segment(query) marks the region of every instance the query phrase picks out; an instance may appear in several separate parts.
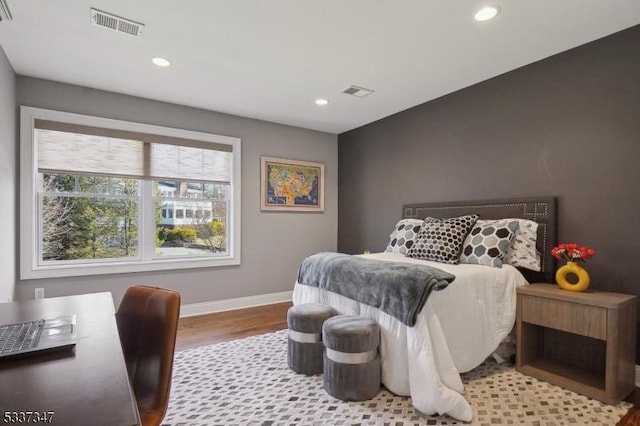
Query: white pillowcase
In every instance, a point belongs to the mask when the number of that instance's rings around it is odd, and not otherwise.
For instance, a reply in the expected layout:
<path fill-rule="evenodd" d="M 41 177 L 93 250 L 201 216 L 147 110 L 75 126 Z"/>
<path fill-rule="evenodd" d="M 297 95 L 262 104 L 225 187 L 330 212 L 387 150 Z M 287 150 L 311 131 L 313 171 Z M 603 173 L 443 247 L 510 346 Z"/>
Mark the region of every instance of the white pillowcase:
<path fill-rule="evenodd" d="M 507 219 L 510 220 L 518 220 L 519 226 L 511 241 L 511 246 L 503 259 L 503 263 L 536 271 L 541 271 L 541 262 L 540 253 L 536 250 L 537 233 L 538 223 L 525 219 Z"/>

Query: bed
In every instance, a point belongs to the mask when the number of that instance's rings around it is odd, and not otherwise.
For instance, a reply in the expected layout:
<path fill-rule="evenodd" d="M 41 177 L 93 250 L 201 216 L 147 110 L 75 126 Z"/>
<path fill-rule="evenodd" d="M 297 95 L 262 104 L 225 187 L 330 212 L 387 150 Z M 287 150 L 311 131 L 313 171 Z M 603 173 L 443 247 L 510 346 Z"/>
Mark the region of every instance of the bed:
<path fill-rule="evenodd" d="M 432 266 L 455 275 L 455 280 L 444 289 L 431 294 L 418 315 L 414 326 L 408 326 L 386 312 L 336 293 L 296 282 L 293 293 L 293 303 L 321 303 L 333 306 L 339 313 L 361 315 L 375 319 L 381 327 L 381 338 L 382 382 L 392 393 L 411 396 L 414 407 L 424 414 L 446 414 L 463 421 L 472 421 L 472 409 L 461 393 L 465 390 L 459 373 L 472 370 L 493 353 L 513 329 L 516 309 L 516 288 L 527 283 L 551 279 L 555 264 L 549 252 L 555 243 L 556 227 L 556 202 L 552 197 L 510 199 L 464 202 L 411 204 L 402 206 L 402 220 L 421 220 L 425 218 L 450 218 L 473 214 L 485 221 L 507 218 L 522 219 L 536 223 L 534 248 L 540 255 L 537 260 L 540 271 L 504 264 L 498 267 L 466 263 L 455 265 L 407 257 L 406 253 L 392 251 L 360 255 L 365 258 L 386 262 L 401 262 Z"/>

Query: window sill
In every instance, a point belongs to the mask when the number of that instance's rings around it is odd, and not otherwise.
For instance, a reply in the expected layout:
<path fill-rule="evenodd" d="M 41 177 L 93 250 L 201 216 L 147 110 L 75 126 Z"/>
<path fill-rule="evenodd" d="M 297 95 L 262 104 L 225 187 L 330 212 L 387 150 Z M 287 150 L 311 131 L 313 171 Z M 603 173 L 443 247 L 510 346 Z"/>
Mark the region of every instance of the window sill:
<path fill-rule="evenodd" d="M 32 279 L 55 278 L 79 276 L 104 275 L 171 270 L 175 270 L 240 265 L 240 260 L 239 256 L 233 257 L 229 256 L 212 259 L 158 259 L 146 261 L 101 263 L 97 264 L 72 264 L 31 267 L 23 267 L 21 271 L 21 280 Z"/>

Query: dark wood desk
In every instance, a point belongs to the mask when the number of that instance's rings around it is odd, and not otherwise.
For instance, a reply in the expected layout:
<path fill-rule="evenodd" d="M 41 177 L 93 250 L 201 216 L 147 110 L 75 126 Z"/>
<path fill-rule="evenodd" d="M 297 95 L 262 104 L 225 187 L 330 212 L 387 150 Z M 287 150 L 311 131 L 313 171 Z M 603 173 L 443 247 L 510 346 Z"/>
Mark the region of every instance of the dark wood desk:
<path fill-rule="evenodd" d="M 97 293 L 74 296 L 50 298 L 20 302 L 0 304 L 0 324 L 5 324 L 76 313 L 77 329 L 77 344 L 73 351 L 44 354 L 17 360 L 0 360 L 0 424 L 4 424 L 5 412 L 53 412 L 51 424 L 70 426 L 79 425 L 136 425 L 140 423 L 138 411 L 128 378 L 114 315 L 114 303 L 110 293 Z M 34 424 L 34 418 L 27 424 Z"/>

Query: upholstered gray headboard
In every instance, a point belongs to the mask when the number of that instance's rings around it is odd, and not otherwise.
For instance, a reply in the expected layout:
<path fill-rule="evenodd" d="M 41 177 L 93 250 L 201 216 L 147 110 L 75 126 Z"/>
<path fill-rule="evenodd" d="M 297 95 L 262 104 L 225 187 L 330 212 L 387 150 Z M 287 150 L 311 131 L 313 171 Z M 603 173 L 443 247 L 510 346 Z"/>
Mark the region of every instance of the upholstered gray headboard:
<path fill-rule="evenodd" d="M 554 282 L 555 260 L 549 251 L 556 245 L 556 197 L 531 197 L 529 198 L 519 198 L 488 200 L 464 201 L 408 204 L 402 206 L 402 217 L 423 219 L 427 216 L 441 218 L 453 217 L 470 214 L 477 214 L 482 219 L 519 218 L 525 218 L 539 223 L 538 229 L 537 248 L 541 255 L 541 271 L 537 272 L 524 269 L 520 269 L 530 283 L 535 282 Z"/>

